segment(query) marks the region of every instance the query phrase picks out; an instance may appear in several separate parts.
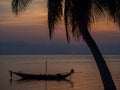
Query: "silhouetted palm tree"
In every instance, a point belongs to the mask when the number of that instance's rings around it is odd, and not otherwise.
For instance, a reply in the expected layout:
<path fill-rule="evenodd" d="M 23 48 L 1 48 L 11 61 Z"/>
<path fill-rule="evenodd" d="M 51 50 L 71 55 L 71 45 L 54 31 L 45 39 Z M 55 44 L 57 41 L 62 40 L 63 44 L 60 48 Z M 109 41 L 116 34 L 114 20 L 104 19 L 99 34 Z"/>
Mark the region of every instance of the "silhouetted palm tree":
<path fill-rule="evenodd" d="M 116 90 L 115 84 L 114 83 L 110 72 L 104 59 L 95 42 L 91 36 L 89 32 L 89 29 L 91 22 L 95 22 L 93 21 L 100 16 L 104 15 L 105 10 L 108 14 L 109 18 L 119 25 L 120 25 L 120 0 L 48 0 L 48 23 L 50 35 L 50 39 L 52 37 L 52 33 L 53 33 L 55 27 L 60 20 L 61 22 L 61 17 L 64 17 L 64 19 L 66 30 L 66 34 L 68 42 L 69 42 L 70 38 L 69 35 L 69 31 L 73 30 L 72 31 L 73 35 L 78 38 L 79 38 L 80 34 L 81 34 L 83 38 L 86 42 L 92 53 L 94 57 L 99 70 L 104 87 L 104 90 Z M 13 0 L 12 3 L 12 9 L 15 14 L 17 14 L 22 11 L 25 10 L 28 5 L 28 3 L 32 0 Z"/>

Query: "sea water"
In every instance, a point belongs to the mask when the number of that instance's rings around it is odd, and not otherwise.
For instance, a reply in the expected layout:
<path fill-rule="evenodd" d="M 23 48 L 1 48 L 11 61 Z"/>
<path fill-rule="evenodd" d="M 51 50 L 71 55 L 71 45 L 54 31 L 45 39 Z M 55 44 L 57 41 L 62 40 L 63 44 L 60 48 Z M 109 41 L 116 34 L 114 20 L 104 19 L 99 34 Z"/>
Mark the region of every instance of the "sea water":
<path fill-rule="evenodd" d="M 93 57 L 90 55 L 0 55 L 0 90 L 104 90 L 100 75 Z M 72 76 L 67 78 L 67 80 L 59 81 L 55 81 L 34 80 L 21 80 L 21 78 L 17 76 L 13 75 L 12 79 L 11 79 L 9 74 L 8 69 L 19 72 L 29 73 L 36 74 L 44 74 L 46 67 L 45 69 L 46 64 L 45 63 L 47 59 L 47 73 L 49 74 L 64 73 L 68 72 L 72 69 L 76 70 L 75 71 L 75 72 Z M 117 88 L 117 90 L 120 90 L 120 55 L 105 55 L 104 57 L 109 68 L 114 81 Z"/>

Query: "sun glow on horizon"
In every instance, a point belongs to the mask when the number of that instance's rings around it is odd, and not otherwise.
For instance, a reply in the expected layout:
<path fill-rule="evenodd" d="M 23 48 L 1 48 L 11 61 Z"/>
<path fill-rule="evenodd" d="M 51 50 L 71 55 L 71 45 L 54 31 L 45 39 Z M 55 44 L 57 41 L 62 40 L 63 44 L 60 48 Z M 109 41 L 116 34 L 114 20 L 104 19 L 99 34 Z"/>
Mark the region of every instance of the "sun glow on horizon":
<path fill-rule="evenodd" d="M 102 20 L 104 21 L 99 21 L 96 23 L 91 25 L 91 30 L 102 31 L 102 32 L 105 31 L 111 31 L 120 30 L 119 26 L 113 22 L 107 22 L 107 20 Z"/>

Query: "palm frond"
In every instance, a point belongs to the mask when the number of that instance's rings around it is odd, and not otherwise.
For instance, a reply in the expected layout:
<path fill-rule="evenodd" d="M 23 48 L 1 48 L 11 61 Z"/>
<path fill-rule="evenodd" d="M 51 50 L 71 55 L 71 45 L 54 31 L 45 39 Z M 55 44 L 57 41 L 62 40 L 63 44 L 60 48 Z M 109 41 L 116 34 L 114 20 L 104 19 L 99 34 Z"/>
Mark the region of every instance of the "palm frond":
<path fill-rule="evenodd" d="M 102 15 L 104 10 L 105 11 L 108 13 L 109 19 L 110 20 L 114 21 L 116 23 L 120 26 L 120 0 L 93 0 L 99 4 L 96 4 L 97 7 L 95 7 L 100 9 L 98 10 L 99 12 L 101 7 L 102 11 L 101 9 L 102 12 L 101 13 Z"/>
<path fill-rule="evenodd" d="M 51 39 L 52 35 L 52 34 L 56 25 L 61 21 L 61 17 L 64 16 L 64 23 L 65 25 L 67 41 L 69 42 L 70 40 L 69 31 L 72 31 L 73 36 L 79 38 L 78 36 L 82 35 L 81 34 L 81 32 L 85 32 L 83 28 L 84 27 L 86 27 L 88 31 L 90 26 L 91 22 L 95 22 L 97 19 L 103 15 L 104 15 L 104 12 L 107 12 L 108 14 L 109 19 L 113 21 L 119 25 L 120 27 L 120 0 L 47 0 L 48 14 L 48 24 L 50 36 Z M 32 0 L 12 0 L 12 9 L 13 13 L 18 14 L 26 9 L 29 5 Z M 64 15 L 63 14 L 63 8 L 64 10 Z M 78 26 L 80 26 L 79 29 L 78 31 Z"/>
<path fill-rule="evenodd" d="M 32 0 L 12 0 L 12 12 L 16 14 L 16 15 L 19 14 L 19 13 L 25 11 L 23 10 L 27 10 L 26 9 Z"/>
<path fill-rule="evenodd" d="M 66 32 L 66 37 L 69 44 L 70 39 L 69 32 L 69 28 L 68 28 L 71 21 L 72 16 L 73 16 L 71 12 L 72 12 L 73 7 L 72 6 L 71 0 L 65 0 L 64 7 L 64 20 Z"/>
<path fill-rule="evenodd" d="M 61 17 L 63 13 L 62 10 L 63 4 L 63 0 L 48 0 L 48 24 L 49 28 L 50 38 L 52 37 L 52 34 L 56 24 L 61 20 Z"/>
<path fill-rule="evenodd" d="M 74 0 L 64 0 L 66 1 L 65 6 L 64 14 L 64 18 L 66 30 L 67 31 L 70 29 L 68 27 L 70 24 L 72 31 L 74 37 L 79 39 L 80 36 L 83 29 L 82 30 L 82 26 L 80 30 L 79 31 L 78 26 L 80 23 L 80 26 L 87 25 L 85 26 L 89 27 L 89 23 L 91 22 L 91 1 L 89 0 L 85 1 L 85 0 L 84 1 Z M 90 3 L 85 3 L 88 2 Z"/>
<path fill-rule="evenodd" d="M 116 0 L 116 2 L 113 0 L 111 1 L 113 2 L 109 3 L 109 11 L 108 9 L 110 17 L 113 18 L 114 23 L 115 21 L 120 27 L 120 0 Z"/>

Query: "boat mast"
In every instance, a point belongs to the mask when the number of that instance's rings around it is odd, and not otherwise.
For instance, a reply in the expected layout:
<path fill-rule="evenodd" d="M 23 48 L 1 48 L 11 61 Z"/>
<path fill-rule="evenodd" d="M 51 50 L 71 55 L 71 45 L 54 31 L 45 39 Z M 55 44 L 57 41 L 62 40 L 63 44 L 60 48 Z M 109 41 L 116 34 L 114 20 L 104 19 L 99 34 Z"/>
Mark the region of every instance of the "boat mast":
<path fill-rule="evenodd" d="M 47 76 L 47 61 L 46 59 L 45 70 L 46 68 L 45 73 Z"/>

